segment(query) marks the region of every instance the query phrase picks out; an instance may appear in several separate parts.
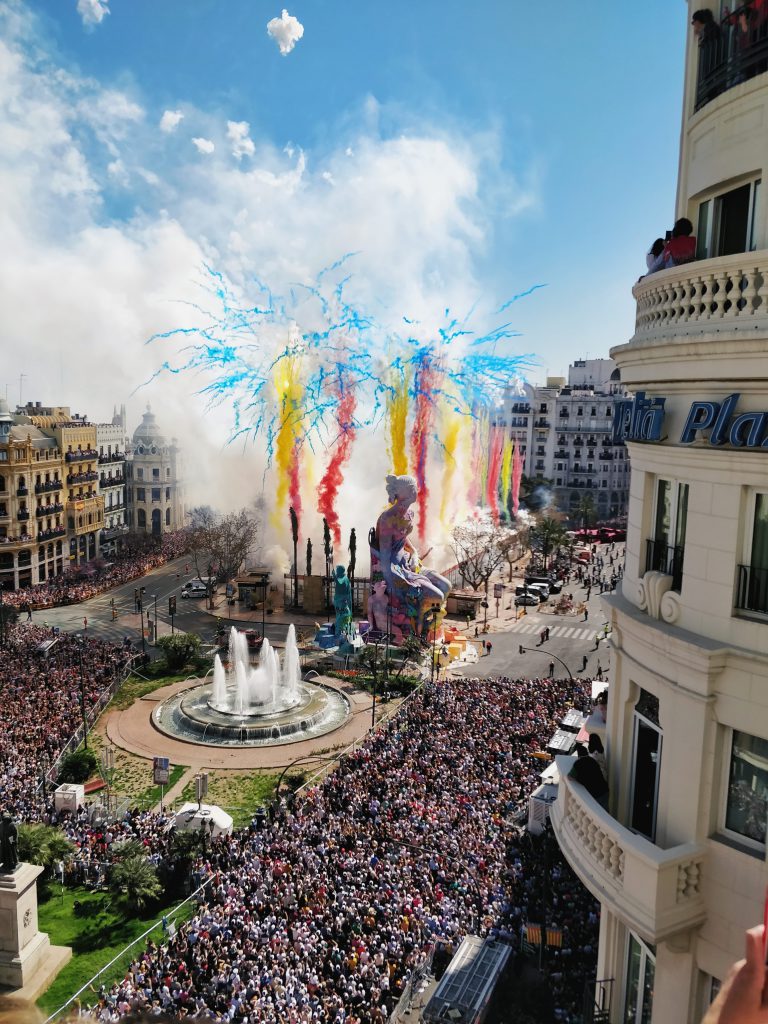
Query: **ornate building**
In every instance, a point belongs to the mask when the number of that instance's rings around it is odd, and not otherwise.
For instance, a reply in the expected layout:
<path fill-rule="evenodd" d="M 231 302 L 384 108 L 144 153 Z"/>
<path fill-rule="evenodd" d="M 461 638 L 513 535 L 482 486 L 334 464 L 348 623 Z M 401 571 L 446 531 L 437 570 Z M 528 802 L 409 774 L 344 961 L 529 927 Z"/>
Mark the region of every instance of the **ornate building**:
<path fill-rule="evenodd" d="M 691 220 L 697 239 L 697 259 L 647 275 L 635 285 L 636 323 L 632 340 L 611 352 L 634 399 L 623 403 L 616 420 L 616 436 L 626 441 L 632 464 L 625 575 L 620 592 L 604 601 L 612 624 L 611 678 L 604 732 L 610 789 L 607 809 L 567 776 L 568 759 L 558 758 L 561 780 L 551 819 L 562 850 L 579 877 L 602 904 L 596 999 L 610 1022 L 697 1023 L 731 964 L 743 955 L 745 929 L 762 921 L 767 873 L 768 827 L 768 213 L 761 181 L 768 169 L 768 8 L 745 6 L 697 34 L 697 1 L 679 11 L 693 23 L 686 57 L 683 120 L 675 217 Z"/>
<path fill-rule="evenodd" d="M 181 473 L 181 457 L 174 437 L 169 445 L 159 428 L 149 405 L 128 446 L 126 465 L 126 486 L 128 522 L 130 530 L 137 533 L 147 533 L 157 536 L 184 527 L 183 483 Z"/>

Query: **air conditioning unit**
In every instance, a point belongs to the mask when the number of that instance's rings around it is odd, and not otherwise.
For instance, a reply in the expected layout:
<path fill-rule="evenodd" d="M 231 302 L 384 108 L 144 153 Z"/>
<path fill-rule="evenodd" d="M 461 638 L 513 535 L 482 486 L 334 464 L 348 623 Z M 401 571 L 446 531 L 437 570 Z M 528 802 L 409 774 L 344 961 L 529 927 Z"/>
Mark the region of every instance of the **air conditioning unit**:
<path fill-rule="evenodd" d="M 540 833 L 549 819 L 550 807 L 557 797 L 558 787 L 554 784 L 542 784 L 529 796 L 527 830 L 536 836 Z"/>

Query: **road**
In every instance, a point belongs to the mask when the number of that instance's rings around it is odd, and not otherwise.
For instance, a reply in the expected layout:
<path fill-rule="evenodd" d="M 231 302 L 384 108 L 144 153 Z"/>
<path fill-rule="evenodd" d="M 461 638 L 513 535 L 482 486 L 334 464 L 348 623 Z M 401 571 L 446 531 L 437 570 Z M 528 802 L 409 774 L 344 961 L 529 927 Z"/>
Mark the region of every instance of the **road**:
<path fill-rule="evenodd" d="M 204 610 L 204 599 L 182 599 L 181 586 L 189 579 L 195 578 L 191 572 L 185 572 L 185 561 L 183 557 L 151 571 L 142 578 L 116 587 L 79 604 L 46 609 L 33 612 L 33 622 L 58 627 L 63 631 L 83 632 L 86 618 L 88 633 L 106 640 L 119 641 L 128 636 L 138 648 L 141 644 L 141 616 L 135 612 L 134 595 L 137 588 L 144 587 L 144 615 L 154 619 L 157 610 L 160 636 L 171 631 L 171 622 L 168 612 L 168 598 L 175 595 L 177 612 L 173 624 L 175 630 L 195 632 L 206 641 L 213 641 L 217 618 Z M 268 620 L 266 624 L 266 634 L 270 640 L 284 640 L 288 624 Z M 261 632 L 261 616 L 251 621 L 237 620 L 240 628 L 256 628 Z M 112 618 L 112 600 L 117 618 Z M 23 614 L 19 621 L 26 620 Z"/>
<path fill-rule="evenodd" d="M 505 675 L 514 678 L 544 677 L 548 674 L 550 661 L 555 661 L 555 677 L 586 675 L 596 677 L 599 665 L 607 678 L 609 671 L 609 646 L 604 637 L 603 626 L 605 619 L 599 595 L 594 590 L 587 605 L 589 619 L 584 622 L 582 616 L 559 616 L 545 613 L 529 607 L 525 616 L 515 621 L 511 609 L 509 623 L 486 636 L 492 643 L 491 655 L 481 657 L 478 664 L 451 669 L 453 673 L 465 676 Z M 550 640 L 540 646 L 540 633 L 547 626 L 550 630 Z M 579 600 L 584 600 L 580 587 L 570 584 Z M 522 655 L 518 650 L 521 645 L 527 649 Z M 586 667 L 582 669 L 583 659 L 586 655 Z M 596 647 L 596 638 L 599 634 L 600 640 Z"/>

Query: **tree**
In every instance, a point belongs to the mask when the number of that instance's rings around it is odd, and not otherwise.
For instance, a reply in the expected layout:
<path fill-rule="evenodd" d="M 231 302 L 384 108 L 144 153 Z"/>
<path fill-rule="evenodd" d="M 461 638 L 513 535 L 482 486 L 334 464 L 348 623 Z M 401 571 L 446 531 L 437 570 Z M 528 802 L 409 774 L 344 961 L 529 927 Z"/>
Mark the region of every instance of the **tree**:
<path fill-rule="evenodd" d="M 238 573 L 248 554 L 257 542 L 259 525 L 256 513 L 246 509 L 220 516 L 207 506 L 200 506 L 189 513 L 192 525 L 191 538 L 191 550 L 196 572 L 199 579 L 218 573 L 224 581 L 229 581 Z"/>
<path fill-rule="evenodd" d="M 129 856 L 115 863 L 109 879 L 109 887 L 113 894 L 124 907 L 142 911 L 162 894 L 163 889 L 158 879 L 155 867 L 143 856 Z"/>
<path fill-rule="evenodd" d="M 567 533 L 562 523 L 550 516 L 545 516 L 529 531 L 531 546 L 541 552 L 544 560 L 544 569 L 548 568 L 549 558 L 552 553 L 557 551 L 567 540 Z"/>
<path fill-rule="evenodd" d="M 189 662 L 198 656 L 200 645 L 200 638 L 195 634 L 179 632 L 157 638 L 156 645 L 162 652 L 169 672 L 176 672 L 180 670 Z"/>
<path fill-rule="evenodd" d="M 297 514 L 293 506 L 289 509 L 293 547 L 293 596 L 292 603 L 294 608 L 298 608 L 298 544 L 299 530 Z"/>
<path fill-rule="evenodd" d="M 355 590 L 354 585 L 356 565 L 356 549 L 357 545 L 356 538 L 356 529 L 351 528 L 348 548 L 350 559 L 347 574 L 351 584 L 353 610 L 354 608 L 354 600 Z"/>
<path fill-rule="evenodd" d="M 487 591 L 489 580 L 507 558 L 501 544 L 506 529 L 495 524 L 489 516 L 478 516 L 469 519 L 462 525 L 455 527 L 452 533 L 451 546 L 463 578 L 471 588 L 477 590 L 482 587 Z"/>
<path fill-rule="evenodd" d="M 581 496 L 575 512 L 578 522 L 582 529 L 586 529 L 592 525 L 595 521 L 595 508 L 593 496 L 587 494 Z"/>
<path fill-rule="evenodd" d="M 332 545 L 330 528 L 326 518 L 323 516 L 323 536 L 325 563 L 326 606 L 330 607 L 331 602 L 330 585 L 330 580 L 332 573 L 332 556 L 333 552 Z"/>
<path fill-rule="evenodd" d="M 18 825 L 17 849 L 19 860 L 41 866 L 45 869 L 46 873 L 50 875 L 56 862 L 66 860 L 74 851 L 74 845 L 61 830 L 51 826 L 42 824 L 23 824 Z"/>
<path fill-rule="evenodd" d="M 92 750 L 82 749 L 73 752 L 65 757 L 58 775 L 58 783 L 82 783 L 89 779 L 97 769 L 97 759 Z"/>
<path fill-rule="evenodd" d="M 312 576 L 312 543 L 310 538 L 307 539 L 306 554 L 306 572 L 307 576 Z"/>
<path fill-rule="evenodd" d="M 523 527 L 508 528 L 502 535 L 499 541 L 500 548 L 508 565 L 509 577 L 510 582 L 513 578 L 513 571 L 514 564 L 521 556 L 524 550 L 528 545 L 528 538 L 529 528 Z"/>

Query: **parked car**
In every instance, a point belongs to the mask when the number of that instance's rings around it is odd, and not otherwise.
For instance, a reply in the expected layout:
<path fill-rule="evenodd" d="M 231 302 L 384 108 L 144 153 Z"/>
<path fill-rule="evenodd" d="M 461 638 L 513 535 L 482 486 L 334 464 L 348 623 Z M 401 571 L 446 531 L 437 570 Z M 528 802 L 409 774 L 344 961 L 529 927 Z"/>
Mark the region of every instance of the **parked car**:
<path fill-rule="evenodd" d="M 208 592 L 208 588 L 206 584 L 199 580 L 187 581 L 182 587 L 181 592 L 181 598 L 203 598 L 207 596 Z"/>
<path fill-rule="evenodd" d="M 550 589 L 548 583 L 530 583 L 528 586 L 528 590 L 540 593 L 541 595 L 540 601 L 543 601 L 548 599 L 550 593 Z"/>
<path fill-rule="evenodd" d="M 529 592 L 515 597 L 515 607 L 524 606 L 537 606 L 540 602 L 540 598 L 532 593 Z"/>

